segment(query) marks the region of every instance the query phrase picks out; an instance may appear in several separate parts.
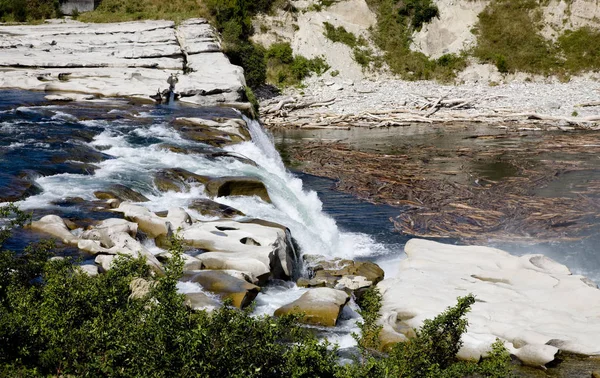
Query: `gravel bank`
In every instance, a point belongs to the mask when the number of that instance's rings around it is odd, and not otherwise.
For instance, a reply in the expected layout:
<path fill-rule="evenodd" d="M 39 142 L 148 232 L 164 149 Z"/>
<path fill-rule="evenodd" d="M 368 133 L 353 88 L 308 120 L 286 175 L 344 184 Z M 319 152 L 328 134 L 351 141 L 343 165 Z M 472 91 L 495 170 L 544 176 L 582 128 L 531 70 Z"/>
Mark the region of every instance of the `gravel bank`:
<path fill-rule="evenodd" d="M 457 85 L 444 85 L 429 81 L 421 81 L 413 82 L 382 78 L 375 80 L 352 81 L 333 78 L 313 77 L 305 81 L 305 88 L 289 88 L 279 97 L 261 102 L 265 121 L 269 125 L 269 108 L 292 95 L 296 103 L 319 102 L 335 99 L 330 105 L 295 109 L 290 105 L 283 106 L 284 112 L 270 112 L 280 119 L 284 118 L 313 116 L 317 118 L 320 114 L 349 115 L 370 112 L 405 111 L 418 116 L 432 116 L 427 114 L 438 99 L 451 100 L 463 99 L 468 102 L 462 106 L 449 105 L 440 108 L 430 120 L 435 121 L 451 115 L 455 117 L 458 114 L 470 117 L 504 114 L 532 113 L 552 117 L 565 117 L 569 122 L 562 123 L 585 123 L 597 126 L 600 119 L 600 82 L 589 77 L 575 78 L 565 84 L 554 79 L 543 82 L 529 82 L 525 81 L 504 83 L 492 86 L 480 83 L 468 83 Z M 596 104 L 593 106 L 581 106 L 585 104 Z"/>

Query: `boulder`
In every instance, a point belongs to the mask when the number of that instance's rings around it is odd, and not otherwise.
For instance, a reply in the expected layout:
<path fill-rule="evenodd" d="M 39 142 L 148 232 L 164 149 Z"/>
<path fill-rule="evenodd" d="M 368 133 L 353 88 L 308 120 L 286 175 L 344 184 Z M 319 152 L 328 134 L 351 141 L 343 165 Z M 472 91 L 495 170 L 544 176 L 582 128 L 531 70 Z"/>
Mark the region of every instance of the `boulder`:
<path fill-rule="evenodd" d="M 297 281 L 298 286 L 307 287 L 329 287 L 347 291 L 349 293 L 353 292 L 356 297 L 360 297 L 365 290 L 383 280 L 384 276 L 384 272 L 377 264 L 366 261 L 364 262 L 338 258 L 329 258 L 319 255 L 304 255 L 303 259 L 310 276 L 309 278 L 303 278 Z"/>
<path fill-rule="evenodd" d="M 56 215 L 46 215 L 39 220 L 31 222 L 30 229 L 37 231 L 49 234 L 59 239 L 66 244 L 77 244 L 77 237 L 71 233 L 69 229 L 65 223 L 62 218 Z"/>
<path fill-rule="evenodd" d="M 209 195 L 214 197 L 231 196 L 257 196 L 266 202 L 271 202 L 268 192 L 264 184 L 258 179 L 251 177 L 222 177 L 218 178 L 214 178 L 206 183 L 206 191 Z"/>
<path fill-rule="evenodd" d="M 283 306 L 276 310 L 274 316 L 281 316 L 289 314 L 303 314 L 301 321 L 302 323 L 326 326 L 335 326 L 344 306 L 349 300 L 350 296 L 344 291 L 328 288 L 313 288 L 304 293 L 300 298 L 293 302 Z"/>
<path fill-rule="evenodd" d="M 229 206 L 221 204 L 209 199 L 194 199 L 188 206 L 189 208 L 194 210 L 203 215 L 209 217 L 228 218 L 232 218 L 240 216 L 244 216 L 245 214 L 238 210 Z"/>
<path fill-rule="evenodd" d="M 186 192 L 190 190 L 190 184 L 204 184 L 211 178 L 204 176 L 198 175 L 181 168 L 170 168 L 158 171 L 155 176 L 154 181 L 157 188 L 162 192 L 172 191 L 179 192 Z"/>
<path fill-rule="evenodd" d="M 113 261 L 116 259 L 117 255 L 98 254 L 95 259 L 95 263 L 99 266 L 104 273 L 112 268 Z"/>
<path fill-rule="evenodd" d="M 123 185 L 119 184 L 114 184 L 116 185 L 112 185 L 105 190 L 95 191 L 94 194 L 97 198 L 103 200 L 116 199 L 122 202 L 124 201 L 141 202 L 149 202 L 148 198 L 137 192 Z"/>
<path fill-rule="evenodd" d="M 206 128 L 219 131 L 220 132 L 225 133 L 235 142 L 252 140 L 246 123 L 243 119 L 237 118 L 216 118 L 210 119 L 182 117 L 176 118 L 177 123 L 192 125 L 202 128 Z"/>
<path fill-rule="evenodd" d="M 245 281 L 234 277 L 224 272 L 220 271 L 202 270 L 204 271 L 198 271 L 186 272 L 181 280 L 195 282 L 201 285 L 204 289 L 213 293 L 224 299 L 231 299 L 233 305 L 239 308 L 243 308 L 249 305 L 260 291 L 260 287 L 249 283 Z"/>
<path fill-rule="evenodd" d="M 555 347 L 548 345 L 542 345 L 528 344 L 520 348 L 517 349 L 512 352 L 524 365 L 535 367 L 540 367 L 544 368 L 547 363 L 554 361 L 555 357 L 559 351 L 559 349 Z"/>
<path fill-rule="evenodd" d="M 185 302 L 186 305 L 193 310 L 200 311 L 204 311 L 211 312 L 223 305 L 220 302 L 212 298 L 206 294 L 202 292 L 195 292 L 193 293 L 186 293 L 185 296 L 186 297 Z"/>
<path fill-rule="evenodd" d="M 264 226 L 262 225 L 221 220 L 212 222 L 198 222 L 181 231 L 180 235 L 185 244 L 204 250 L 205 252 L 196 257 L 201 261 L 203 269 L 214 269 L 221 270 L 230 269 L 242 271 L 253 277 L 257 278 L 262 282 L 270 276 L 274 278 L 285 279 L 292 277 L 296 261 L 294 249 L 289 242 L 286 232 L 280 228 Z"/>
<path fill-rule="evenodd" d="M 231 127 L 216 127 L 218 123 L 196 118 L 178 118 L 173 122 L 172 126 L 186 138 L 212 146 L 217 147 L 221 147 L 242 142 L 249 139 L 237 132 L 231 132 Z"/>
<path fill-rule="evenodd" d="M 587 284 L 580 276 L 574 275 L 564 266 L 542 255 L 513 256 L 501 250 L 487 247 L 450 245 L 412 238 L 405 246 L 407 258 L 400 263 L 400 270 L 395 278 L 382 280 L 377 286 L 382 294 L 381 322 L 385 330 L 410 337 L 414 330 L 421 327 L 424 320 L 433 318 L 450 306 L 456 305 L 456 297 L 472 293 L 477 299 L 467 316 L 469 327 L 462 339 L 464 343 L 458 357 L 478 360 L 485 353 L 496 338 L 503 340 L 508 350 L 527 364 L 539 366 L 552 361 L 558 349 L 567 352 L 586 355 L 600 355 L 600 317 L 600 290 Z"/>
<path fill-rule="evenodd" d="M 5 202 L 13 202 L 21 200 L 27 197 L 41 193 L 42 189 L 34 181 L 22 178 L 15 177 L 4 173 L 0 173 L 0 203 Z"/>
<path fill-rule="evenodd" d="M 99 272 L 98 266 L 90 264 L 86 264 L 78 266 L 78 268 L 80 272 L 89 276 L 96 276 L 100 273 Z"/>
<path fill-rule="evenodd" d="M 125 218 L 136 223 L 138 228 L 145 233 L 148 237 L 153 239 L 161 235 L 168 236 L 172 235 L 172 227 L 169 221 L 158 216 L 143 206 L 133 204 L 125 202 L 120 204 L 120 205 L 115 211 L 123 213 Z"/>

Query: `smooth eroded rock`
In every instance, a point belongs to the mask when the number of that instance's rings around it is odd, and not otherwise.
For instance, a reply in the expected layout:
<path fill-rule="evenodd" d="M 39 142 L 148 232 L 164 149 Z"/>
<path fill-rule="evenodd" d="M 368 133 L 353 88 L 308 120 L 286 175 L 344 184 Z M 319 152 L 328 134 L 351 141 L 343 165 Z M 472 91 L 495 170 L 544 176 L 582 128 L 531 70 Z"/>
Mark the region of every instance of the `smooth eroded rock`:
<path fill-rule="evenodd" d="M 183 280 L 188 281 L 195 282 L 201 285 L 204 289 L 213 293 L 224 299 L 231 299 L 233 305 L 239 308 L 243 308 L 249 305 L 260 291 L 260 287 L 249 283 L 224 272 L 220 271 L 205 270 L 203 271 L 189 271 L 184 274 Z"/>
<path fill-rule="evenodd" d="M 281 316 L 291 314 L 304 314 L 301 320 L 303 323 L 327 326 L 335 326 L 344 306 L 349 300 L 350 296 L 344 291 L 328 288 L 313 288 L 304 293 L 300 298 L 293 302 L 281 307 L 275 311 L 274 316 Z"/>
<path fill-rule="evenodd" d="M 206 191 L 209 195 L 214 197 L 231 196 L 257 196 L 266 202 L 271 202 L 267 189 L 261 180 L 251 177 L 221 177 L 219 178 L 214 178 L 206 183 Z"/>
<path fill-rule="evenodd" d="M 129 188 L 123 185 L 119 184 L 115 184 L 104 190 L 95 191 L 94 194 L 98 199 L 105 200 L 112 199 L 116 199 L 120 201 L 145 202 L 150 201 L 146 197 L 136 191 Z"/>
<path fill-rule="evenodd" d="M 181 168 L 169 168 L 158 171 L 155 176 L 154 181 L 155 184 L 158 189 L 163 192 L 171 191 L 180 192 L 186 192 L 190 190 L 190 184 L 203 184 L 209 181 L 209 177 L 199 175 Z"/>
<path fill-rule="evenodd" d="M 464 344 L 458 356 L 476 360 L 487 351 L 496 338 L 503 340 L 507 349 L 528 364 L 539 366 L 552 361 L 557 350 L 586 355 L 600 355 L 600 317 L 600 290 L 587 284 L 578 275 L 572 275 L 566 267 L 542 255 L 513 256 L 501 250 L 487 247 L 450 245 L 412 238 L 406 245 L 405 250 L 408 257 L 400 263 L 400 270 L 395 278 L 383 280 L 378 285 L 383 297 L 381 322 L 385 330 L 409 336 L 413 330 L 421 327 L 425 319 L 432 319 L 448 307 L 456 304 L 456 298 L 472 293 L 477 299 L 467 316 L 469 326 L 463 338 Z"/>
<path fill-rule="evenodd" d="M 202 215 L 210 217 L 227 218 L 232 218 L 245 215 L 244 213 L 236 209 L 226 205 L 221 204 L 209 199 L 195 199 L 187 206 L 191 209 L 196 211 Z"/>

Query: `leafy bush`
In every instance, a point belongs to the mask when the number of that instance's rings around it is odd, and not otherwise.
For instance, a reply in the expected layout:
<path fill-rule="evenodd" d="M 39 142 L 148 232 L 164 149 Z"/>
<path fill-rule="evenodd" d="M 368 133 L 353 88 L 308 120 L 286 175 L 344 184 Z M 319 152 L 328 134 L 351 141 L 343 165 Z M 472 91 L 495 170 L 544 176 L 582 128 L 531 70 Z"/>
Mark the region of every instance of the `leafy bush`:
<path fill-rule="evenodd" d="M 558 39 L 558 43 L 565 60 L 564 66 L 570 73 L 577 73 L 589 70 L 600 70 L 600 30 L 587 27 L 583 27 L 573 31 L 567 29 Z"/>
<path fill-rule="evenodd" d="M 252 317 L 249 309 L 242 311 L 226 305 L 210 314 L 203 311 L 195 312 L 184 306 L 184 296 L 178 293 L 176 286 L 183 269 L 183 248 L 180 240 L 176 238 L 170 241 L 172 258 L 164 265 L 165 276 L 156 277 L 143 259 L 117 258 L 112 269 L 95 277 L 86 276 L 70 259 L 49 260 L 53 244 L 45 243 L 32 246 L 19 254 L 2 250 L 0 254 L 0 376 L 32 376 L 191 377 L 282 377 L 461 377 L 467 375 L 501 377 L 508 375 L 507 354 L 500 343 L 496 344 L 489 358 L 479 363 L 458 362 L 454 357 L 461 345 L 460 337 L 468 325 L 464 317 L 475 300 L 472 296 L 460 298 L 457 305 L 425 324 L 410 342 L 396 345 L 387 357 L 376 352 L 380 327 L 377 323 L 382 297 L 376 289 L 368 290 L 359 301 L 364 322 L 358 323 L 362 335 L 355 335 L 362 357 L 351 365 L 339 366 L 336 348 L 317 339 L 311 331 L 298 325 L 298 317 Z M 28 217 L 12 206 L 0 208 L 0 219 L 10 215 L 14 218 L 11 227 L 23 224 Z M 132 296 L 129 285 L 135 279 L 148 281 L 148 293 Z M 6 239 L 7 233 L 2 233 L 0 243 Z"/>
<path fill-rule="evenodd" d="M 330 68 L 324 59 L 320 57 L 309 59 L 299 55 L 293 57 L 293 52 L 289 43 L 275 43 L 265 52 L 267 71 L 267 82 L 276 85 L 285 87 L 298 84 L 306 77 L 313 73 L 320 75 L 327 71 Z"/>
<path fill-rule="evenodd" d="M 541 16 L 538 3 L 534 0 L 493 0 L 479 15 L 479 20 L 475 30 L 477 37 L 477 45 L 474 50 L 474 56 L 485 62 L 495 63 L 500 72 L 510 72 L 519 71 L 548 74 L 560 66 L 554 46 L 541 35 L 538 25 L 538 21 Z"/>
<path fill-rule="evenodd" d="M 60 15 L 59 4 L 59 0 L 0 0 L 0 22 L 18 22 L 35 21 L 58 17 Z"/>
<path fill-rule="evenodd" d="M 381 294 L 375 289 L 371 289 L 364 294 L 359 303 L 362 309 L 361 314 L 364 321 L 358 324 L 361 331 L 360 335 L 353 335 L 357 341 L 361 354 L 361 359 L 358 363 L 347 367 L 347 374 L 352 376 L 385 377 L 452 377 L 479 376 L 500 378 L 510 376 L 510 356 L 499 339 L 494 343 L 488 357 L 479 363 L 460 361 L 456 359 L 456 354 L 462 345 L 461 336 L 466 330 L 468 324 L 465 317 L 475 300 L 474 296 L 459 297 L 457 305 L 449 308 L 432 320 L 425 320 L 422 328 L 416 332 L 416 336 L 406 342 L 396 344 L 386 358 L 376 358 L 379 342 L 377 337 L 382 328 L 377 323 L 381 303 Z"/>
<path fill-rule="evenodd" d="M 336 27 L 331 24 L 327 22 L 323 23 L 325 30 L 324 35 L 330 40 L 334 42 L 339 42 L 347 45 L 352 48 L 358 45 L 360 40 L 352 33 L 347 31 L 343 26 Z M 364 41 L 361 43 L 364 44 Z"/>
<path fill-rule="evenodd" d="M 175 240 L 172 252 L 175 257 L 165 266 L 165 277 L 153 277 L 143 259 L 118 258 L 113 269 L 94 278 L 78 272 L 76 265 L 67 260 L 51 261 L 44 260 L 40 249 L 35 248 L 25 258 L 27 264 L 12 264 L 10 274 L 3 276 L 1 288 L 5 288 L 0 301 L 0 375 L 29 374 L 36 376 L 57 375 L 135 377 L 213 376 L 218 377 L 237 376 L 254 377 L 293 376 L 298 377 L 333 376 L 337 369 L 335 349 L 330 349 L 327 343 L 318 341 L 308 330 L 299 327 L 295 318 L 252 317 L 249 311 L 242 311 L 226 306 L 210 314 L 192 311 L 184 306 L 184 297 L 176 292 L 176 284 L 182 270 L 181 247 Z M 151 282 L 150 291 L 144 298 L 131 298 L 130 283 L 135 277 Z"/>
<path fill-rule="evenodd" d="M 377 15 L 377 24 L 373 31 L 374 42 L 384 53 L 384 59 L 392 71 L 407 80 L 435 79 L 442 81 L 449 81 L 455 78 L 457 72 L 463 68 L 466 64 L 464 57 L 460 56 L 461 62 L 453 65 L 440 65 L 438 61 L 430 59 L 425 55 L 411 50 L 412 35 L 414 31 L 419 29 L 437 15 L 439 11 L 430 0 L 411 0 L 407 1 L 387 0 L 367 0 L 367 2 Z M 442 59 L 442 63 L 447 62 Z"/>
<path fill-rule="evenodd" d="M 439 8 L 430 0 L 404 0 L 399 5 L 398 14 L 402 17 L 408 18 L 412 27 L 416 30 L 419 31 L 425 23 L 429 23 L 434 18 L 439 17 Z"/>
<path fill-rule="evenodd" d="M 199 17 L 208 18 L 210 15 L 205 5 L 194 0 L 171 0 L 167 1 L 159 0 L 103 0 L 95 11 L 79 14 L 78 19 L 84 22 L 98 22 L 100 23 L 129 21 L 147 19 L 163 19 L 172 20 L 178 22 L 188 18 Z"/>

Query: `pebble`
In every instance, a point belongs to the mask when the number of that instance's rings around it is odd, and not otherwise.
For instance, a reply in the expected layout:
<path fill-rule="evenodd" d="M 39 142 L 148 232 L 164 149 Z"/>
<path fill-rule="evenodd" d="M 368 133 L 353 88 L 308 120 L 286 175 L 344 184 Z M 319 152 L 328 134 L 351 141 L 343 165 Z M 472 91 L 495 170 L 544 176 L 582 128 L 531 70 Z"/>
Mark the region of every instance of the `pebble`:
<path fill-rule="evenodd" d="M 565 83 L 555 80 L 549 79 L 544 82 L 515 82 L 503 83 L 493 86 L 482 83 L 469 83 L 454 85 L 446 85 L 431 81 L 406 81 L 384 77 L 374 80 L 353 81 L 352 90 L 342 90 L 347 83 L 342 79 L 325 81 L 321 78 L 312 77 L 305 80 L 303 91 L 318 100 L 336 98 L 335 103 L 327 107 L 328 112 L 345 114 L 376 110 L 389 110 L 402 107 L 413 108 L 424 105 L 423 96 L 436 97 L 476 99 L 474 108 L 459 110 L 468 114 L 489 113 L 494 109 L 505 109 L 510 112 L 532 112 L 554 116 L 573 117 L 576 111 L 576 117 L 595 116 L 600 114 L 600 106 L 580 107 L 579 104 L 600 101 L 600 82 L 590 77 L 576 77 Z M 298 94 L 299 89 L 289 88 L 283 95 Z M 301 114 L 305 112 L 315 112 L 314 108 L 297 111 Z"/>

